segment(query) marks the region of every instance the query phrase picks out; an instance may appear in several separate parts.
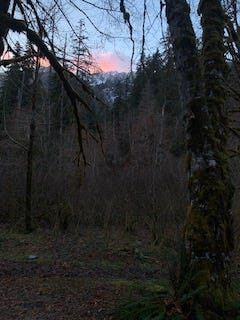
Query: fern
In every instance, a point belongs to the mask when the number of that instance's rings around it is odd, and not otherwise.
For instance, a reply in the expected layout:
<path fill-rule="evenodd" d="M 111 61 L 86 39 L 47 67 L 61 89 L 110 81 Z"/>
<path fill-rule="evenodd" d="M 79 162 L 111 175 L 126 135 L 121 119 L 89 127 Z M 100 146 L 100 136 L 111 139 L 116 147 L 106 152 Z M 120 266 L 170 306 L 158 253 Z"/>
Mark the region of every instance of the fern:
<path fill-rule="evenodd" d="M 199 304 L 195 304 L 195 316 L 196 320 L 205 320 L 205 316 L 204 318 L 203 313 L 201 306 Z"/>
<path fill-rule="evenodd" d="M 180 299 L 181 303 L 185 303 L 190 300 L 193 300 L 196 296 L 197 294 L 198 296 L 198 293 L 205 289 L 205 286 L 202 286 L 193 291 L 188 293 L 184 294 L 183 295 Z"/>
<path fill-rule="evenodd" d="M 153 295 L 136 299 L 137 300 L 129 300 L 121 304 L 117 309 L 115 319 L 122 320 L 163 320 L 164 318 L 164 310 L 162 301 L 166 296 L 166 294 L 156 294 L 158 295 Z"/>
<path fill-rule="evenodd" d="M 165 316 L 163 311 L 158 314 L 159 315 L 153 316 L 149 316 L 144 318 L 144 320 L 164 320 Z"/>
<path fill-rule="evenodd" d="M 182 317 L 179 315 L 173 315 L 171 318 L 171 320 L 182 320 Z"/>

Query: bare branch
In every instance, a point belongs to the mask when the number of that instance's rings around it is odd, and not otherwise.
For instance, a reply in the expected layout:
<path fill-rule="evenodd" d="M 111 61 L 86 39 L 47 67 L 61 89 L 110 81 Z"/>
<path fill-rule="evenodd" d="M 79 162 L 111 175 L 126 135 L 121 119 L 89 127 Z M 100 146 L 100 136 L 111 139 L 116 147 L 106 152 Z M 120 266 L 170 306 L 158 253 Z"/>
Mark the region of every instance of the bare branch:
<path fill-rule="evenodd" d="M 79 102 L 89 111 L 91 111 L 88 104 L 80 96 L 72 87 L 69 82 L 65 75 L 65 68 L 61 66 L 53 53 L 51 53 L 46 45 L 36 32 L 28 28 L 24 21 L 19 20 L 11 18 L 7 15 L 0 13 L 0 28 L 3 24 L 3 26 L 7 27 L 12 30 L 20 33 L 25 32 L 28 39 L 37 46 L 39 50 L 43 55 L 47 57 L 55 71 L 58 75 L 61 80 L 73 107 L 74 113 L 76 119 L 78 132 L 78 140 L 80 151 L 82 155 L 84 162 L 86 166 L 86 159 L 83 151 L 82 136 L 82 130 L 89 132 L 81 122 L 78 111 L 77 102 Z M 92 97 L 92 92 L 86 88 L 88 87 L 83 83 L 82 84 L 88 92 Z"/>
<path fill-rule="evenodd" d="M 101 7 L 89 1 L 85 0 L 81 0 L 81 1 L 90 5 L 94 7 L 95 8 L 109 12 L 120 12 L 117 10 L 115 10 L 111 8 Z M 72 2 L 74 1 L 70 0 L 70 3 L 74 3 Z"/>
<path fill-rule="evenodd" d="M 21 57 L 18 57 L 10 59 L 8 59 L 0 60 L 0 66 L 6 67 L 7 66 L 14 63 L 18 63 L 24 61 L 33 57 L 33 55 L 31 54 L 27 55 Z"/>
<path fill-rule="evenodd" d="M 142 48 L 141 57 L 141 63 L 143 67 L 144 65 L 144 56 L 145 52 L 144 54 L 145 48 L 145 28 L 146 16 L 147 8 L 146 4 L 146 0 L 144 0 L 144 10 L 143 17 L 142 32 L 142 46 L 141 50 Z"/>
<path fill-rule="evenodd" d="M 76 9 L 83 14 L 94 28 L 98 33 L 108 38 L 115 38 L 113 39 L 117 38 L 120 39 L 125 37 L 114 36 L 110 36 L 112 35 L 107 34 L 98 28 L 96 25 L 88 15 L 78 6 L 71 0 L 69 0 L 69 1 L 75 9 Z"/>
<path fill-rule="evenodd" d="M 123 14 L 124 21 L 128 26 L 130 34 L 130 38 L 132 43 L 132 48 L 131 65 L 131 72 L 132 70 L 133 60 L 135 52 L 135 43 L 133 37 L 133 29 L 132 25 L 130 21 L 130 15 L 127 11 L 125 7 L 124 0 L 120 0 L 120 10 Z"/>

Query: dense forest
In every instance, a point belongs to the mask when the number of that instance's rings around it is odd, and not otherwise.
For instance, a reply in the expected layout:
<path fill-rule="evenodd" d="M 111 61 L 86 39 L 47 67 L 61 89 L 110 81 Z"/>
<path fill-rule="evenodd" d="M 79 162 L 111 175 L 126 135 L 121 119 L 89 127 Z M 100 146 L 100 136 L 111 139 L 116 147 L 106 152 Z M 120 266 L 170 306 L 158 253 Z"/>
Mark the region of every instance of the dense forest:
<path fill-rule="evenodd" d="M 146 53 L 145 25 L 149 1 L 143 0 L 143 21 L 137 37 L 142 38 L 135 70 L 128 73 L 104 73 L 97 69 L 89 45 L 84 20 L 91 19 L 77 2 L 65 0 L 85 15 L 73 29 L 70 39 L 66 37 L 60 51 L 57 44 L 55 9 L 70 23 L 64 8 L 64 1 L 54 1 L 48 4 L 43 1 L 7 1 L 0 3 L 0 134 L 0 244 L 1 268 L 0 275 L 3 285 L 0 293 L 5 299 L 2 306 L 5 319 L 125 319 L 131 320 L 186 319 L 226 320 L 240 319 L 239 236 L 239 149 L 240 127 L 239 109 L 240 85 L 240 47 L 239 4 L 235 1 L 205 0 L 190 5 L 184 0 L 160 1 L 157 17 L 160 21 L 159 29 L 166 23 L 166 29 L 160 45 L 151 52 Z M 80 1 L 102 12 L 124 24 L 130 43 L 134 44 L 133 31 L 134 6 L 128 1 Z M 190 13 L 190 9 L 201 17 L 202 36 L 196 36 L 194 29 L 197 23 Z M 26 39 L 14 39 L 12 32 L 26 35 Z M 25 296 L 21 298 L 21 286 L 25 287 Z M 17 288 L 14 293 L 9 289 L 13 285 Z M 89 282 L 77 284 L 87 277 Z M 3 306 L 12 305 L 11 312 Z M 41 277 L 46 278 L 45 284 L 40 281 Z M 69 51 L 74 59 L 69 59 Z"/>
<path fill-rule="evenodd" d="M 85 225 L 94 225 L 108 228 L 113 224 L 127 230 L 133 230 L 137 224 L 150 228 L 154 241 L 159 241 L 159 237 L 164 235 L 165 224 L 172 224 L 172 219 L 176 220 L 177 227 L 183 220 L 182 212 L 185 205 L 184 177 L 182 177 L 184 148 L 182 119 L 184 114 L 177 103 L 178 92 L 175 80 L 175 73 L 171 52 L 162 57 L 158 51 L 145 59 L 144 64 L 140 63 L 132 79 L 128 74 L 121 80 L 116 73 L 114 81 L 108 83 L 111 79 L 100 85 L 109 87 L 114 97 L 111 105 L 102 94 L 103 101 L 91 105 L 94 114 L 81 113 L 84 125 L 90 127 L 92 134 L 97 131 L 96 123 L 102 132 L 101 144 L 91 140 L 90 134 L 84 137 L 83 144 L 87 165 L 78 156 L 79 150 L 73 111 L 54 69 L 41 67 L 38 72 L 37 86 L 34 88 L 34 62 L 30 59 L 11 64 L 2 76 L 1 89 L 1 135 L 2 139 L 1 158 L 3 171 L 1 180 L 2 186 L 1 217 L 2 221 L 17 225 L 28 232 L 40 226 L 51 228 L 59 228 L 63 231 Z M 32 143 L 31 157 L 32 189 L 27 191 L 22 182 L 27 180 L 29 169 L 26 165 L 29 152 L 29 143 Z M 171 206 L 179 206 L 178 198 L 182 200 L 182 208 L 172 208 L 169 213 L 161 217 L 157 212 L 166 211 L 171 193 L 176 199 L 170 200 Z M 16 58 L 24 52 L 28 55 L 28 48 L 23 49 L 18 42 L 15 49 Z M 26 206 L 26 199 L 31 196 L 31 213 Z M 178 190 L 171 190 L 175 180 L 179 181 Z M 88 75 L 89 80 L 84 76 L 86 84 L 96 75 Z M 96 84 L 96 89 L 101 96 L 100 87 Z M 30 130 L 34 120 L 34 133 Z M 78 83 L 73 81 L 73 85 L 78 89 Z M 122 183 L 126 184 L 126 188 L 122 190 Z"/>

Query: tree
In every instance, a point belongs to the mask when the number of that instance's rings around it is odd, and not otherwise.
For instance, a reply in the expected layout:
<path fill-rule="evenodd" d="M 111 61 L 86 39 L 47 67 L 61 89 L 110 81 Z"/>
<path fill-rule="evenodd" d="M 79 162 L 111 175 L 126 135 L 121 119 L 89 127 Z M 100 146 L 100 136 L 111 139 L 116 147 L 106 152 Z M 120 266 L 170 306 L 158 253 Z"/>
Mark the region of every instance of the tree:
<path fill-rule="evenodd" d="M 197 54 L 196 39 L 190 18 L 190 8 L 185 0 L 167 0 L 166 5 L 166 11 L 172 42 L 178 76 L 181 99 L 183 105 L 187 111 L 186 133 L 187 137 L 189 185 L 189 192 L 190 204 L 188 210 L 184 234 L 184 254 L 182 264 L 182 272 L 188 275 L 193 273 L 185 290 L 199 290 L 196 298 L 207 311 L 210 302 L 217 316 L 223 316 L 223 306 L 229 299 L 229 266 L 234 246 L 231 206 L 233 194 L 233 188 L 230 178 L 228 155 L 226 148 L 227 140 L 227 116 L 225 108 L 225 101 L 226 97 L 223 82 L 225 78 L 227 69 L 224 55 L 225 51 L 223 42 L 224 30 L 224 13 L 219 0 L 206 0 L 200 1 L 198 12 L 202 15 L 201 21 L 203 32 L 203 38 L 202 58 Z M 215 319 L 213 315 L 208 315 L 206 310 L 206 319 Z M 201 64 L 201 58 L 203 62 L 203 68 Z"/>
<path fill-rule="evenodd" d="M 215 308 L 215 316 L 224 317 L 223 307 L 229 296 L 229 286 L 230 282 L 228 268 L 234 246 L 231 204 L 234 190 L 230 178 L 227 149 L 227 129 L 228 121 L 225 108 L 225 92 L 223 82 L 226 76 L 227 68 L 224 56 L 225 49 L 223 43 L 225 18 L 220 0 L 201 0 L 199 6 L 199 13 L 202 17 L 203 41 L 202 53 L 200 57 L 196 44 L 196 39 L 190 17 L 190 9 L 186 0 L 166 0 L 166 12 L 172 40 L 176 68 L 178 72 L 182 106 L 187 110 L 186 122 L 186 130 L 188 154 L 189 192 L 190 202 L 184 234 L 184 251 L 182 263 L 182 274 L 193 275 L 188 278 L 188 282 L 184 289 L 184 293 L 195 292 L 194 298 L 205 308 L 209 309 L 209 300 Z M 23 7 L 21 1 L 4 0 L 0 4 L 0 53 L 2 54 L 6 45 L 6 36 L 9 29 L 26 34 L 28 39 L 39 48 L 40 53 L 47 57 L 61 80 L 72 104 L 78 127 L 79 147 L 86 164 L 86 160 L 83 152 L 82 137 L 82 131 L 88 128 L 80 121 L 78 109 L 79 102 L 89 111 L 88 101 L 83 99 L 73 88 L 67 75 L 71 74 L 58 61 L 52 43 L 47 46 L 45 29 L 35 9 L 37 5 L 30 0 L 26 2 L 27 6 Z M 31 24 L 31 21 L 22 21 L 14 18 L 14 10 L 16 6 L 26 19 L 25 11 L 29 7 L 36 20 L 36 24 Z M 133 43 L 133 29 L 128 11 L 126 10 L 124 0 L 119 1 L 121 12 L 130 32 L 130 37 Z M 81 79 L 75 79 L 80 82 L 87 96 L 94 96 Z M 9 15 L 10 4 L 12 4 L 13 14 Z M 237 35 L 230 29 L 230 33 L 233 38 Z M 215 319 L 208 311 L 207 318 Z M 164 3 L 160 1 L 161 11 Z M 238 48 L 236 40 L 234 49 Z M 138 85 L 141 89 L 142 82 Z M 233 1 L 233 5 L 237 2 Z"/>
<path fill-rule="evenodd" d="M 72 40 L 73 44 L 72 43 L 73 54 L 76 60 L 75 62 L 76 70 L 76 75 L 83 78 L 90 70 L 90 68 L 92 64 L 92 57 L 88 48 L 86 44 L 86 40 L 88 40 L 88 36 L 87 38 L 86 33 L 85 25 L 83 20 L 80 20 L 78 26 L 75 28 L 74 33 L 72 36 Z"/>
<path fill-rule="evenodd" d="M 88 128 L 81 121 L 79 113 L 78 104 L 81 104 L 89 113 L 93 113 L 89 106 L 89 102 L 85 100 L 82 96 L 75 91 L 71 83 L 71 79 L 75 75 L 60 64 L 56 55 L 54 46 L 48 37 L 47 32 L 37 10 L 39 4 L 35 4 L 30 0 L 27 1 L 28 6 L 24 7 L 20 1 L 16 1 L 5 0 L 0 3 L 0 54 L 2 54 L 6 48 L 4 41 L 7 37 L 9 30 L 20 33 L 25 33 L 28 40 L 37 47 L 41 55 L 47 58 L 62 82 L 65 90 L 72 106 L 77 125 L 78 140 L 80 152 L 80 157 L 81 155 L 86 166 L 86 160 L 84 152 L 82 137 L 83 131 L 88 132 Z M 94 100 L 99 101 L 99 100 L 92 91 L 81 79 L 77 79 L 86 95 L 88 97 Z M 30 11 L 36 17 L 36 24 L 32 24 L 27 18 L 26 12 Z M 22 15 L 24 20 L 15 19 L 14 16 L 16 7 Z M 45 15 L 49 16 L 47 10 L 47 6 L 40 6 Z M 7 14 L 12 3 L 12 14 Z M 56 5 L 62 10 L 58 2 L 56 0 Z M 48 45 L 47 40 L 51 42 Z"/>
<path fill-rule="evenodd" d="M 34 80 L 34 68 L 35 64 L 34 57 L 35 56 L 33 47 L 29 41 L 27 41 L 26 46 L 24 51 L 24 55 L 30 58 L 26 58 L 22 63 L 22 77 L 21 86 L 19 92 L 19 108 L 20 106 L 20 109 L 22 104 L 26 106 L 28 105 L 30 100 L 31 100 L 31 96 L 32 92 L 31 93 L 32 84 Z"/>
<path fill-rule="evenodd" d="M 29 233 L 33 231 L 32 215 L 32 187 L 33 165 L 33 160 L 34 149 L 36 130 L 36 112 L 37 100 L 38 78 L 38 74 L 40 66 L 39 62 L 39 58 L 37 58 L 35 70 L 33 86 L 31 94 L 31 115 L 29 133 L 29 138 L 27 154 L 27 160 L 26 183 L 26 192 L 25 215 L 25 229 L 27 233 Z"/>
<path fill-rule="evenodd" d="M 22 62 L 15 62 L 9 66 L 1 89 L 1 98 L 3 102 L 2 101 L 3 112 L 5 115 L 12 112 L 15 108 L 19 106 L 19 103 L 21 99 L 21 90 L 18 88 L 21 88 L 22 84 L 22 77 L 23 73 L 22 68 Z M 14 54 L 13 58 L 16 59 L 20 57 L 22 53 L 22 48 L 19 42 L 17 42 L 14 48 Z"/>

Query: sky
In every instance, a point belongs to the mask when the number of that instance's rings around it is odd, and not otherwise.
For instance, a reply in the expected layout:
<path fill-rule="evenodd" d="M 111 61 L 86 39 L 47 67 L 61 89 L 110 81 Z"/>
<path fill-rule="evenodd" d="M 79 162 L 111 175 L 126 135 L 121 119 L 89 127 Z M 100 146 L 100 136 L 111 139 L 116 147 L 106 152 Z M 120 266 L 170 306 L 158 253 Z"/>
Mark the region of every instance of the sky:
<path fill-rule="evenodd" d="M 119 9 L 119 4 L 120 0 L 57 0 L 40 0 L 48 11 L 39 13 L 49 30 L 49 22 L 51 22 L 55 11 L 55 17 L 57 29 L 54 34 L 54 41 L 58 48 L 64 48 L 65 39 L 67 39 L 67 44 L 68 60 L 75 60 L 72 50 L 72 45 L 77 42 L 72 39 L 75 37 L 73 33 L 78 33 L 80 18 L 84 24 L 84 36 L 87 37 L 85 43 L 92 55 L 96 69 L 100 69 L 105 72 L 116 70 L 120 72 L 129 72 L 132 66 L 133 70 L 138 63 L 142 50 L 143 22 L 145 21 L 144 29 L 145 35 L 145 43 L 144 50 L 146 55 L 152 54 L 157 48 L 161 47 L 166 29 L 165 12 L 160 15 L 160 1 L 156 0 L 146 0 L 146 12 L 144 20 L 144 0 L 125 0 L 125 8 L 130 14 L 130 19 L 133 29 L 132 37 L 134 41 L 134 54 L 132 57 L 133 49 L 133 43 L 130 38 L 130 34 L 128 25 L 124 23 L 123 16 Z M 54 11 L 49 10 L 56 2 L 61 4 L 61 8 L 55 5 Z M 12 45 L 16 40 L 16 34 L 12 36 Z M 191 0 L 193 7 L 196 0 Z M 19 42 L 24 42 L 22 36 Z M 63 54 L 59 53 L 60 57 Z"/>
<path fill-rule="evenodd" d="M 94 58 L 97 64 L 103 72 L 115 71 L 122 72 L 127 72 L 129 71 L 130 61 L 130 57 L 125 54 L 122 52 L 108 51 L 106 52 L 96 52 Z"/>
<path fill-rule="evenodd" d="M 145 43 L 144 47 L 145 55 L 153 54 L 157 48 L 163 49 L 163 42 L 166 36 L 167 25 L 165 15 L 165 6 L 161 11 L 160 0 L 145 0 L 146 4 L 145 21 L 144 18 L 144 0 L 124 0 L 126 11 L 130 13 L 130 19 L 133 29 L 132 37 L 134 41 L 134 49 L 131 39 L 128 25 L 124 23 L 124 19 L 119 7 L 120 0 L 61 0 L 64 5 L 64 13 L 69 17 L 73 26 L 77 26 L 80 19 L 83 19 L 88 38 L 87 42 L 90 47 L 91 51 L 96 62 L 103 71 L 108 71 L 113 70 L 129 72 L 131 68 L 135 68 L 140 59 L 142 48 L 143 22 L 144 24 Z M 201 33 L 198 28 L 199 22 L 199 18 L 196 13 L 199 0 L 189 0 L 192 10 L 192 17 L 195 22 L 197 34 Z M 59 22 L 59 26 L 63 31 L 71 33 L 69 26 L 65 19 L 62 17 Z M 109 11 L 103 10 L 99 8 L 112 9 Z M 135 55 L 132 57 L 133 49 Z"/>
<path fill-rule="evenodd" d="M 61 0 L 63 10 L 56 9 L 56 17 L 58 28 L 58 32 L 55 37 L 58 46 L 63 47 L 65 40 L 66 35 L 69 42 L 73 33 L 68 21 L 77 33 L 80 18 L 84 21 L 85 29 L 84 34 L 88 37 L 86 43 L 94 58 L 94 62 L 101 70 L 106 72 L 115 70 L 121 72 L 129 72 L 131 68 L 131 60 L 133 57 L 132 64 L 133 70 L 140 59 L 142 40 L 142 35 L 144 4 L 144 0 L 125 0 L 126 9 L 130 14 L 130 20 L 133 27 L 134 51 L 134 55 L 132 58 L 133 48 L 133 44 L 130 38 L 130 34 L 128 25 L 124 23 L 123 16 L 119 9 L 119 0 Z M 163 34 L 161 31 L 161 22 L 159 14 L 159 1 L 153 0 L 146 0 L 147 6 L 147 10 L 145 18 L 145 34 L 146 38 L 145 45 L 145 51 L 146 55 L 154 52 L 159 45 Z M 45 2 L 51 5 L 55 0 Z M 101 9 L 103 8 L 108 9 L 108 11 Z M 69 59 L 72 59 L 70 54 Z"/>
<path fill-rule="evenodd" d="M 95 12 L 91 10 L 92 20 L 98 25 L 100 30 L 109 35 L 109 37 L 105 37 L 102 35 L 97 33 L 92 26 L 88 24 L 88 29 L 91 34 L 89 38 L 94 40 L 97 48 L 93 50 L 94 55 L 96 60 L 104 71 L 110 70 L 125 71 L 130 71 L 131 67 L 131 62 L 133 50 L 133 44 L 130 38 L 129 26 L 125 23 L 121 12 L 115 13 L 112 18 L 106 12 L 100 12 L 96 8 Z M 147 14 L 145 20 L 145 36 L 146 34 L 145 48 L 146 54 L 152 53 L 160 44 L 160 39 L 162 35 L 160 31 L 160 17 L 158 16 L 159 10 L 159 1 L 153 0 L 146 0 L 147 4 Z M 130 21 L 133 27 L 134 50 L 133 63 L 133 69 L 139 60 L 142 48 L 142 30 L 144 6 L 143 7 L 144 1 L 125 1 L 126 10 L 130 13 Z M 116 4 L 114 8 L 119 11 L 119 0 L 113 0 L 110 2 Z M 76 11 L 74 15 L 78 15 Z"/>
<path fill-rule="evenodd" d="M 114 7 L 108 13 L 100 8 L 109 8 L 108 0 L 57 0 L 61 4 L 61 8 L 56 6 L 49 16 L 48 18 L 44 12 L 39 14 L 46 22 L 46 28 L 50 34 L 49 30 L 51 22 L 55 12 L 56 29 L 54 35 L 54 42 L 56 46 L 62 49 L 67 38 L 67 44 L 68 60 L 75 60 L 72 47 L 74 43 L 75 36 L 73 30 L 78 34 L 79 24 L 80 18 L 85 25 L 83 35 L 88 38 L 84 41 L 93 57 L 93 61 L 95 66 L 94 70 L 101 70 L 105 72 L 116 70 L 120 72 L 127 72 L 130 70 L 131 52 L 131 44 L 129 38 L 128 30 L 124 24 L 121 14 L 119 14 L 119 9 L 118 0 L 110 0 L 110 6 Z M 19 41 L 24 48 L 26 41 L 26 37 L 9 31 L 8 38 L 10 45 L 14 48 L 16 41 Z M 56 0 L 41 0 L 44 5 L 48 8 L 52 8 Z M 46 66 L 49 65 L 48 61 L 42 59 L 42 64 Z M 17 13 L 16 18 L 22 19 L 22 15 Z M 63 54 L 59 52 L 59 57 Z M 95 7 L 97 4 L 99 8 Z"/>
<path fill-rule="evenodd" d="M 103 53 L 96 52 L 94 56 L 94 63 L 96 67 L 93 68 L 93 72 L 97 72 L 101 70 L 103 72 L 117 71 L 120 72 L 129 72 L 130 60 L 129 56 L 125 55 L 123 54 L 125 53 L 118 53 L 114 51 L 110 51 L 106 52 L 101 52 Z M 48 60 L 44 59 L 41 60 L 41 65 L 46 67 L 50 65 L 49 64 Z"/>

